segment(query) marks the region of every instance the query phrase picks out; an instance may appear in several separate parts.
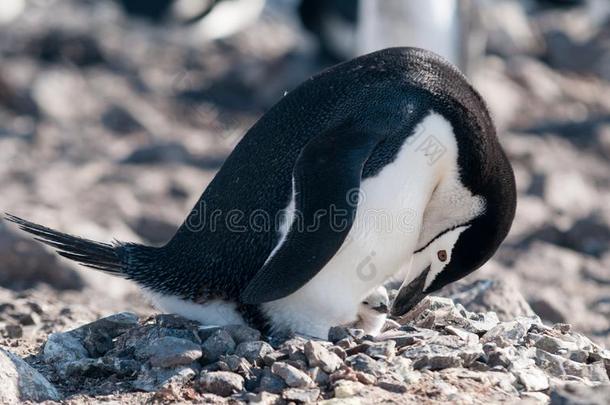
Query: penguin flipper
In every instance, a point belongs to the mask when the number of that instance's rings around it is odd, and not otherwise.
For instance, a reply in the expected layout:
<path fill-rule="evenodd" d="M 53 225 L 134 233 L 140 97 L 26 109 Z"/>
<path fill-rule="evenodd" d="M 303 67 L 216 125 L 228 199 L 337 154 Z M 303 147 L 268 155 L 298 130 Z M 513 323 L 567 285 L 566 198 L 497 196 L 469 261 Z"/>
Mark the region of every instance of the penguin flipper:
<path fill-rule="evenodd" d="M 244 303 L 255 304 L 280 299 L 296 291 L 316 275 L 340 249 L 352 226 L 356 213 L 363 166 L 379 141 L 379 137 L 347 127 L 316 136 L 302 149 L 293 171 L 295 212 L 293 222 L 284 238 L 276 248 L 242 293 L 240 298 Z"/>

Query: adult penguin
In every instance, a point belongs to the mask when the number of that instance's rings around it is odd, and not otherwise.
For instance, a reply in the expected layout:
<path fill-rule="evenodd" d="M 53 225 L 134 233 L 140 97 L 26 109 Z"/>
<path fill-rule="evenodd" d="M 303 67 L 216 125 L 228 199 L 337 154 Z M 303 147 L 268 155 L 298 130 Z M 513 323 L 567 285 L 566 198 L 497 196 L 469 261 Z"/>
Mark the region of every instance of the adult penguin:
<path fill-rule="evenodd" d="M 133 243 L 99 243 L 65 234 L 12 216 L 6 217 L 66 257 L 87 266 L 133 280 L 149 293 L 158 308 L 209 324 L 249 323 L 275 332 L 291 331 L 325 339 L 330 327 L 355 321 L 360 303 L 368 294 L 396 274 L 406 274 L 404 284 L 392 308 L 396 316 L 409 310 L 426 295 L 476 270 L 492 256 L 508 232 L 515 213 L 516 196 L 513 172 L 496 136 L 494 126 L 482 98 L 454 66 L 431 52 L 413 48 L 390 48 L 356 58 L 314 76 L 284 97 L 248 131 L 225 162 L 173 238 L 164 247 L 149 247 Z"/>

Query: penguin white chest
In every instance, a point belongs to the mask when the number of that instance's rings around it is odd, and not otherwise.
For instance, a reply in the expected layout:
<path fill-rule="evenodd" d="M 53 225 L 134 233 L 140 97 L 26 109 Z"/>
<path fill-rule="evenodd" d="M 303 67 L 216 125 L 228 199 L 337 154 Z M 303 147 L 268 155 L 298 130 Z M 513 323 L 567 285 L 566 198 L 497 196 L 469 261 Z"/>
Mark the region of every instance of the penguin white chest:
<path fill-rule="evenodd" d="M 442 177 L 456 166 L 457 154 L 457 144 L 450 124 L 443 116 L 431 112 L 418 126 L 415 131 L 401 147 L 394 161 L 388 164 L 375 176 L 361 181 L 356 216 L 353 226 L 341 248 L 314 278 L 297 291 L 287 297 L 263 304 L 262 308 L 270 319 L 273 329 L 288 329 L 304 334 L 325 338 L 330 327 L 354 321 L 361 301 L 369 293 L 409 263 L 413 252 L 417 247 L 425 211 L 435 189 Z M 292 200 L 287 209 L 295 209 Z"/>

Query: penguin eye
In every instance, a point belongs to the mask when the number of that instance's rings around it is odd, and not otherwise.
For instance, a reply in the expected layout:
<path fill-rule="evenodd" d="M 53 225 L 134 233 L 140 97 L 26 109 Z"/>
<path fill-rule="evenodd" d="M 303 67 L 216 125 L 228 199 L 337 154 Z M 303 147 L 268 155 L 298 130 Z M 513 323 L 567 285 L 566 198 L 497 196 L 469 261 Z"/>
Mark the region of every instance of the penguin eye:
<path fill-rule="evenodd" d="M 368 305 L 370 303 L 367 301 L 363 301 L 364 306 L 365 305 Z"/>
<path fill-rule="evenodd" d="M 440 250 L 437 252 L 437 256 L 438 258 L 441 262 L 445 262 L 447 259 L 447 254 L 446 250 Z"/>

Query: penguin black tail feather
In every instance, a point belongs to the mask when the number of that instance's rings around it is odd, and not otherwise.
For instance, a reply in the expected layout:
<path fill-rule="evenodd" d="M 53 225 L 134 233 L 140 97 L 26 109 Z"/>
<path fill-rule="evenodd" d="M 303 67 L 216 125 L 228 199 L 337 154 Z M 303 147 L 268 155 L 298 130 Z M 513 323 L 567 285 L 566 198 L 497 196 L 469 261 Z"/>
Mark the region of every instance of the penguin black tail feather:
<path fill-rule="evenodd" d="M 74 236 L 51 229 L 28 221 L 7 213 L 5 219 L 18 225 L 20 229 L 34 235 L 34 239 L 54 248 L 58 254 L 76 262 L 84 266 L 109 273 L 118 276 L 129 277 L 126 273 L 128 262 L 128 252 L 130 244 L 124 244 L 119 242 L 115 242 L 111 244 L 98 242 Z"/>

